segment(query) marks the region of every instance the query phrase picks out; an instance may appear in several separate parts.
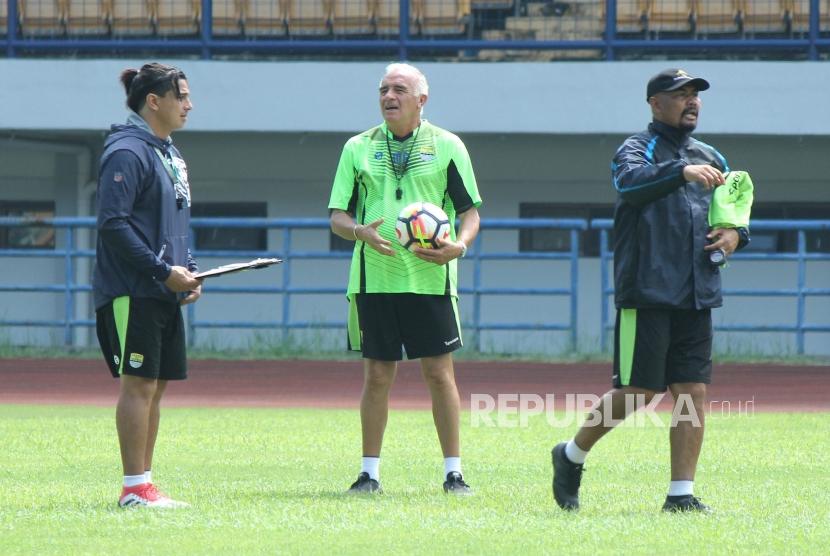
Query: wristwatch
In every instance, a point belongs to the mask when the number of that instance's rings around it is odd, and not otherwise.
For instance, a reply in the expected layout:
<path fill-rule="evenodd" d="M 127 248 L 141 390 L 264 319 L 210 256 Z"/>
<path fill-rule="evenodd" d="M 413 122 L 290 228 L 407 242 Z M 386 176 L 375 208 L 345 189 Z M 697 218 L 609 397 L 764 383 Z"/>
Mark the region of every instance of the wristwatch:
<path fill-rule="evenodd" d="M 751 240 L 748 229 L 744 227 L 738 227 L 734 229 L 738 232 L 739 237 L 739 241 L 736 250 L 739 250 L 743 248 L 751 242 Z"/>

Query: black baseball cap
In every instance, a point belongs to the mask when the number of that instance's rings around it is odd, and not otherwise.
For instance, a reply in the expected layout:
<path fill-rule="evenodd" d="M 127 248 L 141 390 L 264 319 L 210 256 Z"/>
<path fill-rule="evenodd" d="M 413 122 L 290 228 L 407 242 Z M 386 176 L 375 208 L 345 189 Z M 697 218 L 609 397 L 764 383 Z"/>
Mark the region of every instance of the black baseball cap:
<path fill-rule="evenodd" d="M 709 89 L 710 85 L 705 79 L 689 75 L 686 71 L 676 68 L 670 68 L 662 71 L 651 78 L 648 83 L 647 88 L 647 100 L 657 93 L 673 91 L 688 85 L 693 85 L 700 91 Z"/>

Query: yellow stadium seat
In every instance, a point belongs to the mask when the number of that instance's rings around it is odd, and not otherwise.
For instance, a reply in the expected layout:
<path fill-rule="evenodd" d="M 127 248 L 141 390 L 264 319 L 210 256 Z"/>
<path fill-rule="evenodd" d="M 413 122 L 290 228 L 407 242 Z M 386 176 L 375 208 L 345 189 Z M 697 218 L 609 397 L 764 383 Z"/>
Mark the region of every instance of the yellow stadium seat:
<path fill-rule="evenodd" d="M 421 0 L 410 4 L 418 6 L 419 10 L 417 17 L 421 34 L 426 35 L 456 35 L 464 33 L 470 18 L 471 9 L 470 0 Z"/>
<path fill-rule="evenodd" d="M 67 32 L 68 9 L 68 0 L 19 0 L 18 5 L 18 18 L 21 34 L 25 36 L 50 36 L 63 35 Z"/>
<path fill-rule="evenodd" d="M 649 30 L 659 32 L 691 32 L 694 26 L 695 14 L 693 0 L 652 0 L 649 16 Z"/>
<path fill-rule="evenodd" d="M 112 0 L 67 0 L 68 7 L 66 23 L 67 34 L 72 36 L 85 35 L 108 35 L 112 29 Z"/>
<path fill-rule="evenodd" d="M 243 4 L 247 4 L 245 0 L 212 0 L 212 17 L 211 21 L 212 33 L 217 36 L 238 35 L 242 35 L 242 24 Z"/>
<path fill-rule="evenodd" d="M 118 36 L 133 35 L 137 36 L 152 35 L 154 30 L 149 4 L 146 0 L 113 0 L 112 5 L 112 30 L 114 35 Z"/>
<path fill-rule="evenodd" d="M 650 6 L 651 2 L 648 0 L 619 0 L 616 5 L 616 32 L 631 32 L 639 33 L 647 30 Z M 603 2 L 603 19 L 605 14 L 605 5 Z"/>
<path fill-rule="evenodd" d="M 369 34 L 373 32 L 369 2 L 368 0 L 335 0 L 333 3 L 333 12 L 331 15 L 331 23 L 334 35 L 362 35 Z"/>
<path fill-rule="evenodd" d="M 289 35 L 295 36 L 326 35 L 330 33 L 330 21 L 333 14 L 333 0 L 292 0 L 287 3 L 286 23 Z"/>
<path fill-rule="evenodd" d="M 286 32 L 286 19 L 288 11 L 288 0 L 245 0 L 241 5 L 241 19 L 245 36 L 284 36 Z"/>
<path fill-rule="evenodd" d="M 792 14 L 792 24 L 794 32 L 805 33 L 809 32 L 810 10 L 810 0 L 787 0 L 788 6 Z M 819 0 L 819 31 L 830 31 L 830 0 Z"/>
<path fill-rule="evenodd" d="M 738 3 L 743 23 L 744 31 L 750 33 L 782 33 L 787 31 L 788 14 L 784 0 L 742 0 Z"/>
<path fill-rule="evenodd" d="M 702 34 L 719 33 L 734 33 L 740 30 L 739 24 L 741 20 L 739 6 L 739 2 L 735 0 L 697 0 L 696 4 L 697 10 L 697 31 Z"/>
<path fill-rule="evenodd" d="M 0 37 L 5 37 L 7 33 L 8 19 L 7 4 L 4 2 L 0 2 Z"/>
<path fill-rule="evenodd" d="M 201 24 L 201 0 L 149 0 L 151 22 L 157 35 L 163 36 L 180 35 L 195 35 L 199 33 Z"/>
<path fill-rule="evenodd" d="M 371 19 L 374 23 L 375 31 L 378 35 L 400 35 L 400 8 L 398 0 L 369 0 L 370 15 Z M 416 11 L 410 4 L 410 34 L 417 31 Z"/>

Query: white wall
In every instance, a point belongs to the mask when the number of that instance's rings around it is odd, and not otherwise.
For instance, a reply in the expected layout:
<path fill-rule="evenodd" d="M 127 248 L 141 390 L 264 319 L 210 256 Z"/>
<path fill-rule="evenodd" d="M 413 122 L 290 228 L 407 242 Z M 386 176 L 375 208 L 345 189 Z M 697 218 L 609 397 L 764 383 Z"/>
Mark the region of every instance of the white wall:
<path fill-rule="evenodd" d="M 821 135 L 830 130 L 830 104 L 825 101 L 830 85 L 830 68 L 823 62 L 651 61 L 641 62 L 497 63 L 420 63 L 430 82 L 431 97 L 427 105 L 426 117 L 458 132 L 512 133 L 628 133 L 641 127 L 648 114 L 644 88 L 649 77 L 667 67 L 679 66 L 710 81 L 713 88 L 703 93 L 705 110 L 700 129 L 703 133 Z M 188 75 L 195 105 L 189 125 L 192 131 L 277 131 L 354 132 L 368 127 L 379 118 L 376 89 L 385 64 L 349 62 L 240 62 L 173 60 Z M 1 59 L 0 72 L 4 85 L 0 90 L 0 129 L 99 130 L 123 118 L 124 93 L 117 76 L 124 67 L 138 67 L 143 61 L 115 60 L 45 60 Z"/>

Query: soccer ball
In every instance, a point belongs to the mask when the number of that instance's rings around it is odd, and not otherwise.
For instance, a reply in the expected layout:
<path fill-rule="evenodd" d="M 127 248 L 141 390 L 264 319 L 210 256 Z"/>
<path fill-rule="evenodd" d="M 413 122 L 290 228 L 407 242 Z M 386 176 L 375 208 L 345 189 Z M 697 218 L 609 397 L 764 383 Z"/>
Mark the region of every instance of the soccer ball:
<path fill-rule="evenodd" d="M 396 236 L 403 247 L 411 251 L 414 246 L 430 249 L 438 247 L 436 239 L 448 240 L 450 236 L 450 223 L 447 215 L 440 207 L 426 202 L 416 202 L 407 206 L 400 212 L 396 224 Z"/>

